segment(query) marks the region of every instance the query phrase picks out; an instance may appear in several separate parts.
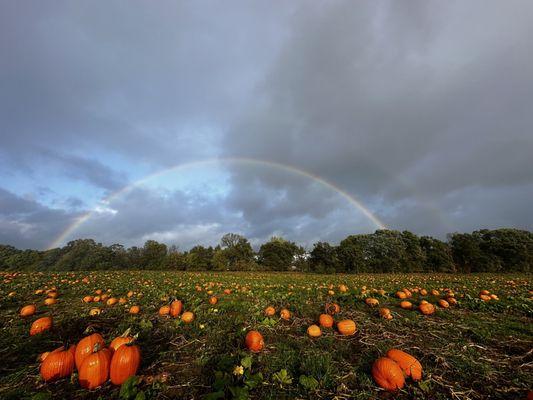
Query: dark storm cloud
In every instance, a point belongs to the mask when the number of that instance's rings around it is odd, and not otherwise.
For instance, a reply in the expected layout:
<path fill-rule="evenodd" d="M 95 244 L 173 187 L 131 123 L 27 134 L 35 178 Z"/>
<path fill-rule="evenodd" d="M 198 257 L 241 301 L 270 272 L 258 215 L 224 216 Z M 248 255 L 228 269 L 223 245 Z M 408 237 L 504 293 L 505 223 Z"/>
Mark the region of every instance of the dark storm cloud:
<path fill-rule="evenodd" d="M 0 243 L 5 244 L 9 244 L 21 248 L 44 248 L 48 246 L 51 238 L 56 236 L 63 230 L 65 226 L 71 224 L 78 215 L 62 210 L 50 208 L 34 200 L 24 198 L 16 195 L 0 187 Z"/>
<path fill-rule="evenodd" d="M 533 182 L 532 154 L 533 100 L 533 53 L 527 50 L 533 45 L 533 6 L 524 2 L 512 2 L 503 7 L 496 2 L 464 3 L 410 2 L 410 6 L 400 3 L 368 3 L 339 2 L 309 8 L 294 17 L 291 34 L 267 78 L 256 88 L 263 105 L 243 117 L 226 138 L 229 152 L 243 153 L 262 158 L 273 157 L 280 162 L 294 164 L 321 175 L 368 201 L 378 198 L 391 209 L 383 211 L 384 219 L 391 227 L 441 235 L 451 228 L 473 229 L 484 223 L 480 216 L 469 224 L 456 223 L 454 215 L 440 216 L 447 211 L 442 197 L 453 190 L 458 204 L 468 200 L 472 188 L 480 194 L 501 185 L 511 202 L 522 186 Z M 499 218 L 503 225 L 523 225 L 513 212 Z M 503 209 L 485 209 L 488 214 L 501 214 Z M 471 25 L 473 14 L 484 29 Z M 410 215 L 414 220 L 405 221 L 405 215 Z M 270 182 L 273 191 L 279 186 Z"/>
<path fill-rule="evenodd" d="M 217 156 L 251 157 L 294 166 L 323 178 L 361 200 L 390 227 L 443 237 L 449 231 L 505 226 L 533 229 L 529 204 L 533 182 L 533 112 L 533 3 L 524 1 L 414 1 L 408 2 L 382 1 L 176 3 L 116 1 L 106 2 L 4 2 L 0 7 L 0 177 L 49 175 L 62 180 L 64 187 L 82 182 L 89 191 L 110 192 L 130 182 L 138 167 L 149 172 L 180 163 Z M 150 236 L 179 244 L 212 243 L 217 236 L 231 229 L 246 234 L 257 243 L 276 233 L 307 244 L 317 240 L 338 240 L 349 233 L 371 231 L 374 226 L 337 194 L 310 179 L 273 168 L 250 168 L 237 164 L 228 168 L 231 177 L 227 195 L 213 200 L 194 192 L 150 193 L 138 189 L 109 205 L 116 213 L 102 211 L 79 231 L 103 241 L 139 244 Z M 43 248 L 43 237 L 68 226 L 78 211 L 94 206 L 83 202 L 79 193 L 62 192 L 64 210 L 44 206 L 42 189 L 36 188 L 31 201 L 20 192 L 2 193 L 3 210 L 0 240 Z"/>

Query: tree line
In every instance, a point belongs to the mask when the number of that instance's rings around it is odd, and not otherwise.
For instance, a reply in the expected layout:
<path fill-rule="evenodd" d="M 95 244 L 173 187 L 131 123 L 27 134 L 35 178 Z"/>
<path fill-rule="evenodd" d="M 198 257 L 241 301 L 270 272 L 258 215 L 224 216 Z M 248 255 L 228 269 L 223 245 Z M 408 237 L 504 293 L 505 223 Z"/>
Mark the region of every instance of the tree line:
<path fill-rule="evenodd" d="M 434 272 L 459 273 L 484 272 L 532 272 L 533 256 L 533 232 L 515 229 L 498 229 L 449 234 L 446 241 L 427 236 L 418 236 L 408 231 L 380 230 L 370 234 L 349 235 L 336 246 L 326 242 L 315 243 L 312 248 L 307 250 L 293 242 L 280 237 L 273 237 L 256 251 L 245 236 L 232 233 L 225 234 L 216 247 L 198 245 L 187 251 L 149 239 L 143 246 L 126 248 L 119 244 L 106 246 L 91 239 L 73 240 L 63 247 L 42 251 L 28 249 L 21 250 L 9 245 L 0 245 L 0 270 L 104 270 L 141 269 L 203 271 L 236 271 L 245 270 L 268 271 L 285 271 L 290 270 L 319 273 Z"/>

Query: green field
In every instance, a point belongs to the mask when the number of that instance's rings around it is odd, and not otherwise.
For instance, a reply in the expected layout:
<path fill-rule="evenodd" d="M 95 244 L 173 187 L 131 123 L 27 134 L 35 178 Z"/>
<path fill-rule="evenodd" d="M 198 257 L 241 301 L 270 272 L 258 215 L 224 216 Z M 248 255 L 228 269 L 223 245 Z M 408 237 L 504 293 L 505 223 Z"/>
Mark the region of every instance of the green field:
<path fill-rule="evenodd" d="M 284 273 L 196 273 L 141 271 L 109 272 L 41 273 L 5 273 L 1 274 L 0 341 L 0 399 L 39 398 L 177 398 L 247 398 L 274 399 L 294 398 L 353 399 L 394 398 L 415 399 L 525 399 L 533 386 L 533 299 L 530 275 L 468 275 L 410 274 L 315 275 Z M 63 342 L 77 343 L 88 328 L 101 334 L 109 342 L 128 328 L 137 335 L 143 356 L 138 379 L 130 381 L 128 387 L 112 386 L 110 382 L 93 391 L 80 388 L 76 376 L 45 384 L 40 377 L 38 355 L 61 346 Z M 425 371 L 421 382 L 406 381 L 405 387 L 395 395 L 383 391 L 374 382 L 370 371 L 373 362 L 391 348 L 401 349 L 417 357 Z M 438 289 L 439 295 L 413 293 L 410 300 L 416 307 L 423 298 L 436 305 L 449 288 L 459 303 L 427 317 L 418 311 L 401 309 L 395 292 L 405 288 Z M 324 304 L 339 303 L 341 310 L 334 320 L 351 319 L 357 323 L 357 332 L 351 336 L 341 336 L 334 328 L 324 329 L 321 338 L 310 338 L 305 331 L 324 311 Z M 174 297 L 183 301 L 185 310 L 195 313 L 195 321 L 186 325 L 181 320 L 157 315 L 159 308 Z M 265 338 L 265 349 L 258 353 L 251 353 L 244 346 L 245 333 L 252 329 L 260 331 Z M 126 304 L 84 303 L 81 299 L 99 289 L 111 297 L 129 299 Z M 35 336 L 29 336 L 30 325 L 38 316 L 53 316 L 54 325 L 51 330 Z M 390 308 L 393 320 L 381 319 L 378 310 L 365 304 L 364 299 L 371 296 L 377 298 L 381 307 Z M 56 287 L 59 296 L 55 305 L 43 305 L 47 295 L 34 292 Z M 24 318 L 19 316 L 20 307 L 28 304 L 37 305 L 37 315 Z M 496 294 L 500 300 L 483 301 L 477 296 L 482 289 Z M 279 310 L 285 307 L 293 313 L 289 320 L 279 319 Z M 264 308 L 274 306 L 277 312 L 273 318 L 264 317 Z M 140 305 L 141 311 L 136 315 L 127 313 L 131 305 Z M 89 309 L 101 307 L 100 315 L 90 316 Z M 244 375 L 233 374 L 236 366 L 244 366 Z M 208 300 L 211 295 L 218 297 L 218 303 L 212 306 Z M 349 289 L 343 293 L 338 288 L 342 283 Z M 128 298 L 128 290 L 135 293 Z"/>

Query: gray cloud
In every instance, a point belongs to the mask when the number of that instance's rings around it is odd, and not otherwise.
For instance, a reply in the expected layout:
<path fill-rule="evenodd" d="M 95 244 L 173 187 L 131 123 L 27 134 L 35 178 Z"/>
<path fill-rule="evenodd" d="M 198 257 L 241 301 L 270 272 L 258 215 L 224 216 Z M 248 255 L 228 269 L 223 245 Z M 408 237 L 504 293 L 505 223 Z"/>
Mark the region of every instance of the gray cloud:
<path fill-rule="evenodd" d="M 364 2 L 334 1 L 323 3 L 296 2 L 271 4 L 259 2 L 150 4 L 138 1 L 114 1 L 104 5 L 61 1 L 45 5 L 38 1 L 0 5 L 0 179 L 49 175 L 62 182 L 56 209 L 43 204 L 47 185 L 39 183 L 28 201 L 27 188 L 12 182 L 1 198 L 9 212 L 3 210 L 0 240 L 27 246 L 45 247 L 43 236 L 62 231 L 80 211 L 93 207 L 67 188 L 71 185 L 106 194 L 132 181 L 139 171 L 154 171 L 184 162 L 220 156 L 256 158 L 294 166 L 323 178 L 361 200 L 390 227 L 443 237 L 449 231 L 505 226 L 533 229 L 528 203 L 533 183 L 533 112 L 533 6 L 531 2 L 461 1 Z M 103 241 L 139 244 L 149 236 L 185 246 L 196 242 L 213 243 L 224 231 L 240 231 L 257 243 L 276 233 L 307 244 L 317 240 L 339 241 L 346 234 L 373 230 L 375 226 L 332 191 L 309 179 L 274 168 L 248 168 L 238 164 L 225 166 L 230 175 L 226 196 L 211 199 L 200 193 L 178 192 L 160 193 L 135 190 L 110 205 L 117 213 L 99 213 L 78 232 Z"/>

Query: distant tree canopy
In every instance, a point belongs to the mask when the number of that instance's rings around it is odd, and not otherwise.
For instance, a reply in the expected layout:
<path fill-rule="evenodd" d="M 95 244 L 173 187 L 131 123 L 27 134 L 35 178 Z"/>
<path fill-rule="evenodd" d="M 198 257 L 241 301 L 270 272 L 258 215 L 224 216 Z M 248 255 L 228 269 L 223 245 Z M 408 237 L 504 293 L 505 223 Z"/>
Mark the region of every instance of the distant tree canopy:
<path fill-rule="evenodd" d="M 209 270 L 226 271 L 249 270 L 280 271 L 293 270 L 326 273 L 343 272 L 350 273 L 373 272 L 435 272 L 458 273 L 485 272 L 533 272 L 533 232 L 514 229 L 498 229 L 449 234 L 447 242 L 427 236 L 420 237 L 408 231 L 379 230 L 371 234 L 349 235 L 337 245 L 317 241 L 309 252 L 295 243 L 280 237 L 274 237 L 261 245 L 256 254 L 247 238 L 239 234 L 229 233 L 222 237 L 219 245 L 214 248 L 198 245 L 187 251 L 149 239 L 142 247 L 125 248 L 119 244 L 106 246 L 91 239 L 80 239 L 69 242 L 66 246 L 45 251 L 31 250 L 21 250 L 9 245 L 0 245 L 0 270 L 79 270 L 144 269 L 205 271 Z"/>

